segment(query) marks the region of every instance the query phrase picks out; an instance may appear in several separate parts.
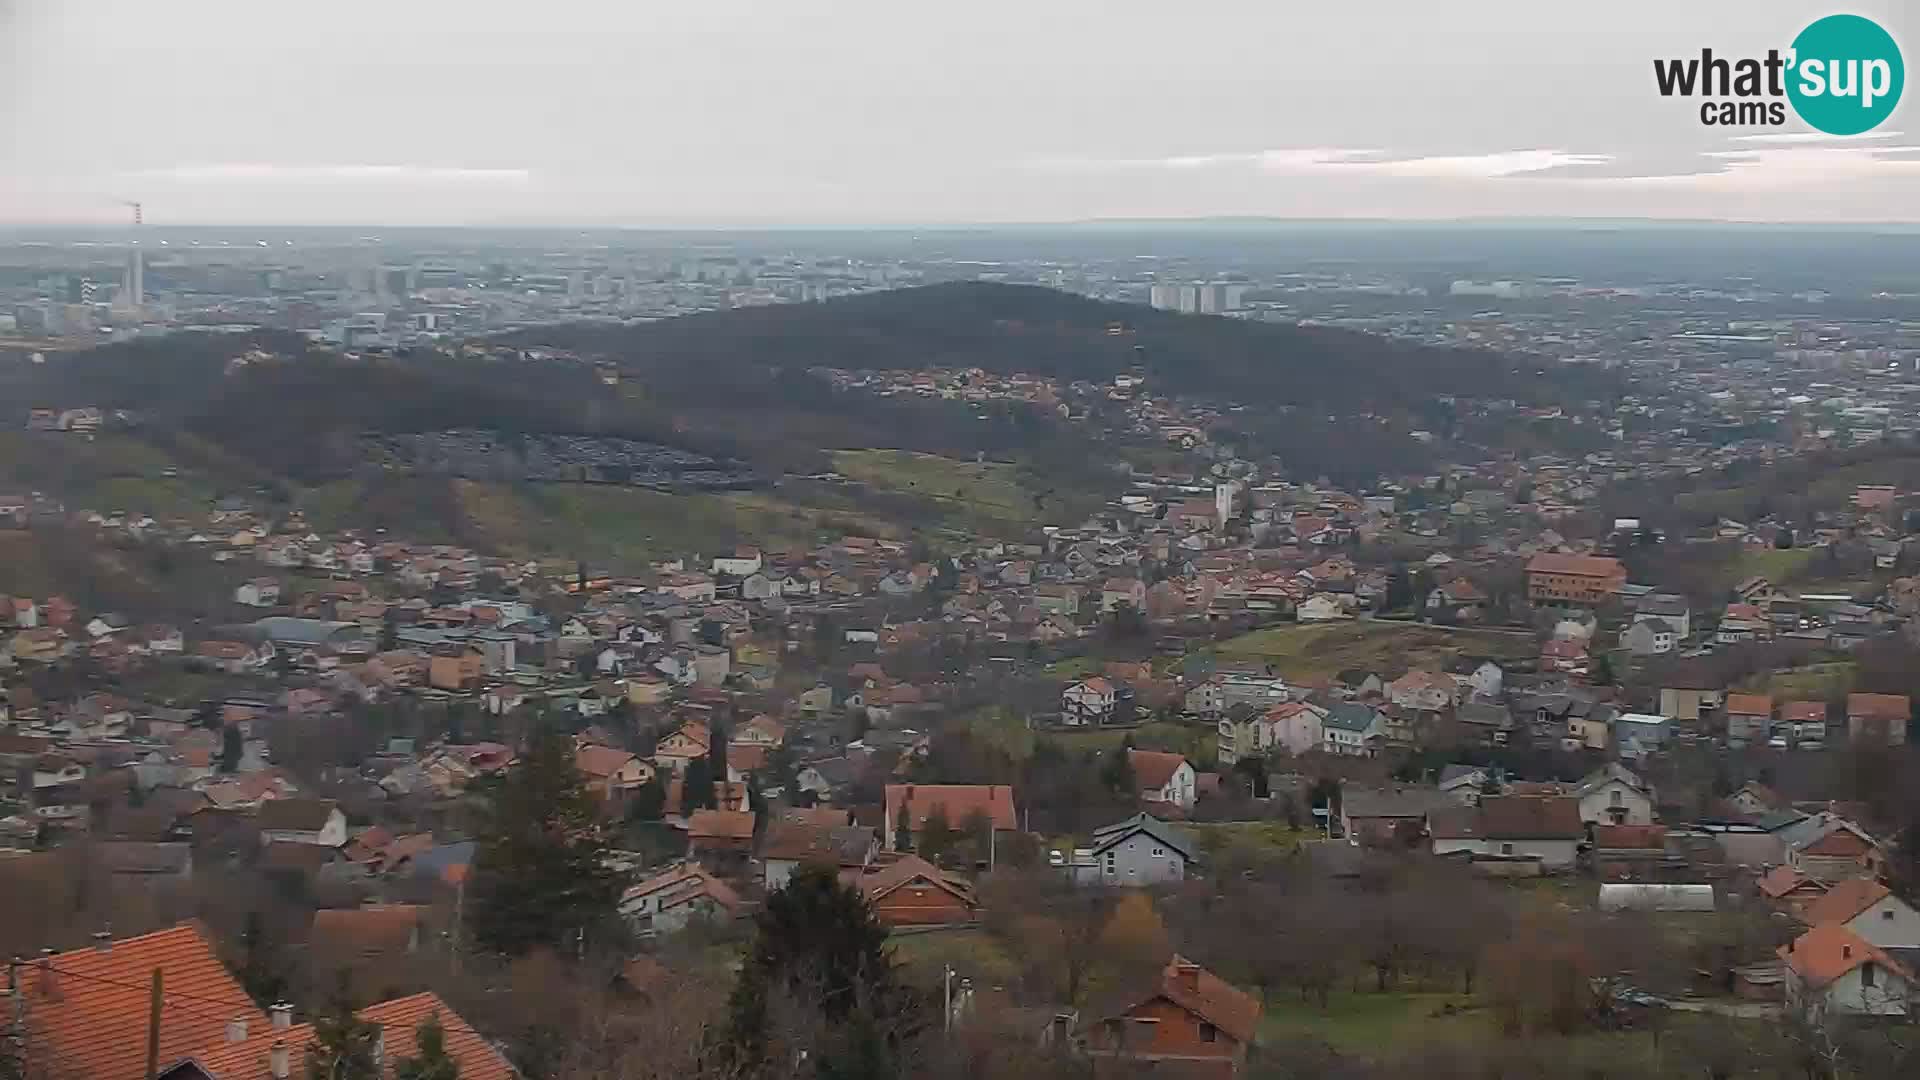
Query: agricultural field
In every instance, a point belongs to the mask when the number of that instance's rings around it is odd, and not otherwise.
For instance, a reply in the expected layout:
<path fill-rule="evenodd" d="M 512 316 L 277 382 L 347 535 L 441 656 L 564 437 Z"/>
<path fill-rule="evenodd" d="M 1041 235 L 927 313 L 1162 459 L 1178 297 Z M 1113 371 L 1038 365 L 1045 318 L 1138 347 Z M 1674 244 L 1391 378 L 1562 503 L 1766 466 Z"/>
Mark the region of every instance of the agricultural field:
<path fill-rule="evenodd" d="M 1444 666 L 1462 655 L 1506 659 L 1534 656 L 1536 644 L 1531 634 L 1475 630 L 1457 630 L 1419 624 L 1371 620 L 1355 620 L 1329 623 L 1288 625 L 1255 631 L 1220 644 L 1216 650 L 1223 657 L 1268 659 L 1283 673 L 1297 677 L 1330 676 L 1348 668 L 1393 673 L 1415 668 Z"/>

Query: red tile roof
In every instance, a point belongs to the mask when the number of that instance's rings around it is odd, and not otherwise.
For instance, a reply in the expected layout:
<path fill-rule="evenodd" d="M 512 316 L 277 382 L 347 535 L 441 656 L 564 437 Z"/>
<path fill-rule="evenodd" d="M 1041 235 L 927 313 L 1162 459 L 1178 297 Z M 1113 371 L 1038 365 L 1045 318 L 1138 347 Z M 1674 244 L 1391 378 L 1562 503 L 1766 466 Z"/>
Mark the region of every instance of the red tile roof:
<path fill-rule="evenodd" d="M 1881 950 L 1838 923 L 1829 923 L 1815 928 L 1776 951 L 1790 969 L 1815 988 L 1823 987 L 1870 960 L 1889 970 L 1911 979 L 1906 967 Z"/>
<path fill-rule="evenodd" d="M 224 965 L 197 923 L 185 923 L 170 929 L 110 943 L 110 947 L 67 951 L 20 969 L 27 1006 L 30 1056 L 59 1062 L 79 1080 L 125 1080 L 144 1075 L 151 979 L 158 968 L 163 979 L 159 1053 L 163 1067 L 224 1041 L 228 1021 L 243 1017 L 252 1030 L 266 1030 L 268 1019 Z"/>
<path fill-rule="evenodd" d="M 380 1026 L 386 1060 L 390 1066 L 402 1058 L 418 1055 L 417 1030 L 431 1017 L 436 1017 L 444 1033 L 445 1052 L 456 1062 L 461 1080 L 512 1080 L 515 1074 L 503 1055 L 437 996 L 429 992 L 379 1003 L 358 1011 L 357 1018 Z M 290 1077 L 306 1076 L 305 1053 L 314 1036 L 311 1024 L 301 1024 L 278 1030 L 265 1026 L 250 1026 L 246 1040 L 230 1043 L 223 1038 L 191 1056 L 213 1080 L 271 1080 L 270 1057 L 274 1043 L 283 1042 L 290 1052 Z M 162 1054 L 162 1063 L 172 1063 Z"/>
<path fill-rule="evenodd" d="M 1804 886 L 1810 885 L 1819 890 L 1823 884 L 1790 865 L 1783 864 L 1775 867 L 1756 882 L 1756 886 L 1762 894 L 1772 899 L 1779 899 Z"/>
<path fill-rule="evenodd" d="M 942 806 L 950 826 L 958 828 L 976 811 L 986 813 L 996 830 L 1010 831 L 1018 828 L 1012 787 L 1000 785 L 936 785 L 888 784 L 885 790 L 887 818 L 897 824 L 904 806 L 911 817 L 911 828 L 918 830 L 936 806 Z"/>
<path fill-rule="evenodd" d="M 1848 694 L 1847 703 L 1847 713 L 1851 717 L 1892 720 L 1903 723 L 1909 719 L 1911 712 L 1910 699 L 1905 695 L 1861 693 Z"/>
<path fill-rule="evenodd" d="M 1501 796 L 1483 798 L 1479 807 L 1479 823 L 1484 836 L 1496 840 L 1575 839 L 1584 835 L 1584 825 L 1581 820 L 1578 800 L 1571 797 L 1539 796 Z"/>
<path fill-rule="evenodd" d="M 1138 787 L 1144 790 L 1157 790 L 1163 788 L 1186 762 L 1186 758 L 1180 754 L 1129 749 L 1128 760 L 1136 779 Z"/>
<path fill-rule="evenodd" d="M 1783 704 L 1780 712 L 1781 720 L 1792 722 L 1824 722 L 1827 718 L 1827 706 L 1825 702 L 1817 701 L 1797 701 Z"/>
<path fill-rule="evenodd" d="M 688 834 L 691 839 L 726 839 L 731 840 L 752 839 L 756 815 L 750 811 L 699 809 L 688 818 Z"/>
<path fill-rule="evenodd" d="M 1534 556 L 1527 565 L 1526 572 L 1605 578 L 1624 577 L 1625 567 L 1615 558 L 1599 556 L 1542 553 Z"/>
<path fill-rule="evenodd" d="M 1725 712 L 1730 715 L 1757 716 L 1770 716 L 1772 712 L 1772 700 L 1768 695 L 1752 694 L 1729 694 L 1726 699 Z"/>
<path fill-rule="evenodd" d="M 1636 850 L 1664 850 L 1667 827 L 1660 825 L 1597 825 L 1593 828 L 1595 849 Z"/>
<path fill-rule="evenodd" d="M 1892 893 L 1887 887 L 1872 879 L 1858 878 L 1839 881 L 1824 895 L 1809 904 L 1801 915 L 1802 921 L 1812 926 L 1846 923 Z"/>
<path fill-rule="evenodd" d="M 1259 1001 L 1176 953 L 1162 972 L 1159 995 L 1205 1020 L 1241 1044 L 1247 1044 L 1256 1033 L 1262 1011 Z"/>
<path fill-rule="evenodd" d="M 977 903 L 971 887 L 963 881 L 947 874 L 921 858 L 908 853 L 877 872 L 866 874 L 858 879 L 858 885 L 870 903 L 876 902 L 892 892 L 910 883 L 921 880 L 950 893 L 970 907 Z"/>
<path fill-rule="evenodd" d="M 596 745 L 578 747 L 575 753 L 576 768 L 586 777 L 607 778 L 612 776 L 635 757 L 631 752 L 611 747 Z"/>
<path fill-rule="evenodd" d="M 423 927 L 428 910 L 425 906 L 405 904 L 368 905 L 355 909 L 322 909 L 314 913 L 308 941 L 316 956 L 338 963 L 346 962 L 356 957 L 404 952 L 424 934 Z"/>

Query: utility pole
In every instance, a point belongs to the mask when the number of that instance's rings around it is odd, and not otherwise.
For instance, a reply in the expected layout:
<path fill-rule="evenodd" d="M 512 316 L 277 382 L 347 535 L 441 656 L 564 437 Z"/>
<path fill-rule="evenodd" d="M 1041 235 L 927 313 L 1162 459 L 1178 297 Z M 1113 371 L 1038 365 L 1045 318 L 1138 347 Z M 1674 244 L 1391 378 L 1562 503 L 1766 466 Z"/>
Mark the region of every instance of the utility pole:
<path fill-rule="evenodd" d="M 161 967 L 154 967 L 151 980 L 145 1074 L 146 1080 L 157 1080 L 158 1074 L 161 1013 L 163 997 L 163 975 Z"/>

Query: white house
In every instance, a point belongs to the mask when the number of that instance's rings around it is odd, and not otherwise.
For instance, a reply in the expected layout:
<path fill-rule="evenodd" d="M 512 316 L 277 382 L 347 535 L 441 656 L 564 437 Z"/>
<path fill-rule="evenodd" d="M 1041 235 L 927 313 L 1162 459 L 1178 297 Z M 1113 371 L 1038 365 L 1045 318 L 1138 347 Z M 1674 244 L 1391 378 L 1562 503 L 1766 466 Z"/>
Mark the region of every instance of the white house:
<path fill-rule="evenodd" d="M 234 601 L 239 604 L 256 607 L 269 607 L 280 603 L 281 590 L 279 582 L 270 578 L 255 578 L 243 583 L 234 590 Z"/>
<path fill-rule="evenodd" d="M 1490 661 L 1483 661 L 1470 672 L 1452 677 L 1467 696 L 1491 699 L 1498 698 L 1504 685 L 1504 673 L 1502 668 Z"/>
<path fill-rule="evenodd" d="M 1806 906 L 1799 917 L 1810 926 L 1837 925 L 1844 927 L 1875 947 L 1891 950 L 1920 949 L 1920 913 L 1881 883 L 1871 878 L 1852 878 L 1835 883 L 1829 891 Z"/>
<path fill-rule="evenodd" d="M 1665 619 L 1649 618 L 1635 622 L 1621 636 L 1621 645 L 1636 656 L 1663 655 L 1672 652 L 1678 639 L 1675 629 Z"/>
<path fill-rule="evenodd" d="M 1366 756 L 1376 751 L 1378 740 L 1384 737 L 1384 723 L 1379 711 L 1365 704 L 1347 702 L 1336 705 L 1324 714 L 1320 723 L 1323 736 L 1322 750 L 1331 754 L 1351 756 Z"/>
<path fill-rule="evenodd" d="M 616 908 L 641 937 L 680 931 L 696 917 L 731 919 L 737 912 L 741 902 L 733 889 L 697 864 L 686 862 L 625 889 Z"/>
<path fill-rule="evenodd" d="M 1279 748 L 1294 756 L 1300 756 L 1322 748 L 1325 741 L 1324 721 L 1327 715 L 1326 709 L 1307 702 L 1288 702 L 1271 708 L 1260 717 L 1257 728 L 1261 750 Z"/>
<path fill-rule="evenodd" d="M 1134 774 L 1141 798 L 1146 802 L 1171 804 L 1185 810 L 1192 808 L 1197 794 L 1197 779 L 1195 771 L 1183 755 L 1178 754 L 1128 749 L 1128 760 Z"/>
<path fill-rule="evenodd" d="M 1776 951 L 1784 963 L 1787 1004 L 1812 1017 L 1839 1015 L 1870 1016 L 1910 1016 L 1914 984 L 1912 974 L 1902 963 L 1844 926 L 1832 923 L 1814 928 Z"/>
<path fill-rule="evenodd" d="M 719 556 L 712 559 L 711 572 L 716 575 L 725 575 L 741 578 L 760 573 L 763 568 L 762 552 L 757 547 L 738 547 L 731 556 Z"/>
<path fill-rule="evenodd" d="M 1630 770 L 1617 764 L 1610 764 L 1584 777 L 1573 794 L 1579 803 L 1581 821 L 1590 824 L 1649 825 L 1655 822 L 1652 787 Z"/>
<path fill-rule="evenodd" d="M 1414 670 L 1387 684 L 1388 699 L 1395 705 L 1403 708 L 1437 712 L 1454 705 L 1457 685 L 1452 678 L 1434 673 Z"/>
<path fill-rule="evenodd" d="M 1348 614 L 1338 599 L 1328 593 L 1317 593 L 1300 604 L 1296 610 L 1296 620 L 1303 622 L 1329 621 L 1347 618 Z"/>
<path fill-rule="evenodd" d="M 1070 724 L 1099 724 L 1111 718 L 1117 700 L 1118 690 L 1111 681 L 1101 676 L 1093 676 L 1071 685 L 1063 691 L 1061 701 L 1064 722 Z"/>
<path fill-rule="evenodd" d="M 1556 871 L 1573 867 L 1585 829 L 1579 818 L 1577 801 L 1570 797 L 1512 796 L 1487 796 L 1474 806 L 1451 806 L 1430 812 L 1426 821 L 1434 853 L 1536 860 L 1543 870 Z"/>
<path fill-rule="evenodd" d="M 345 817 L 334 801 L 302 798 L 269 799 L 261 806 L 256 821 L 263 843 L 284 842 L 339 848 L 347 842 L 347 825 Z"/>

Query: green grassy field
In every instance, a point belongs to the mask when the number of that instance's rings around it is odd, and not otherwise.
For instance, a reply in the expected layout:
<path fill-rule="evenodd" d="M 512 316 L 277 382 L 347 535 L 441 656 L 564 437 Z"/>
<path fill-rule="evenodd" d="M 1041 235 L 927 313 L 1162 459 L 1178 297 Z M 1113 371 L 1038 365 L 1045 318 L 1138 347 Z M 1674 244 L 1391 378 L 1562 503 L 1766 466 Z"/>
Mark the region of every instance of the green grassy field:
<path fill-rule="evenodd" d="M 105 433 L 88 440 L 79 436 L 0 431 L 0 489 L 58 491 L 71 506 L 108 511 L 144 512 L 160 518 L 205 512 L 215 496 L 211 484 L 191 470 L 180 468 L 169 453 L 127 434 Z"/>
<path fill-rule="evenodd" d="M 1100 672 L 1103 668 L 1102 662 L 1097 658 L 1090 656 L 1077 656 L 1066 658 L 1045 666 L 1042 671 L 1049 677 L 1068 679 L 1082 679 Z"/>
<path fill-rule="evenodd" d="M 1731 572 L 1733 585 L 1750 577 L 1763 576 L 1778 585 L 1790 583 L 1801 577 L 1817 553 L 1809 548 L 1791 549 L 1747 549 L 1742 551 Z"/>
<path fill-rule="evenodd" d="M 896 961 L 918 975 L 937 979 L 944 965 L 950 964 L 957 973 L 987 987 L 1004 986 L 1014 981 L 1018 968 L 999 941 L 982 929 L 968 929 L 892 935 L 888 942 Z"/>
<path fill-rule="evenodd" d="M 1131 735 L 1135 748 L 1183 753 L 1199 767 L 1215 759 L 1215 734 L 1211 729 L 1171 722 L 1155 721 L 1131 728 L 1118 728 L 1052 731 L 1040 736 L 1074 752 L 1098 751 L 1103 752 L 1118 746 Z"/>
<path fill-rule="evenodd" d="M 1749 691 L 1768 693 L 1780 700 L 1825 700 L 1845 694 L 1851 690 L 1858 666 L 1853 661 L 1835 661 L 1770 672 L 1745 682 L 1741 688 Z"/>
<path fill-rule="evenodd" d="M 1315 1003 L 1287 993 L 1270 998 L 1259 1031 L 1264 1042 L 1310 1039 L 1324 1042 L 1340 1053 L 1367 1058 L 1386 1056 L 1411 1046 L 1443 1040 L 1489 1038 L 1494 1034 L 1486 1013 L 1471 1010 L 1471 999 L 1459 994 L 1431 993 L 1368 993 L 1336 992 L 1324 1010 Z M 1442 1011 L 1448 1006 L 1470 1010 L 1448 1014 Z"/>
<path fill-rule="evenodd" d="M 1269 658 L 1285 674 L 1295 676 L 1328 676 L 1349 668 L 1385 672 L 1444 665 L 1460 655 L 1518 658 L 1533 655 L 1536 647 L 1530 635 L 1467 630 L 1456 631 L 1430 626 L 1374 620 L 1355 620 L 1342 622 L 1290 625 L 1255 631 L 1221 644 L 1217 650 L 1222 656 Z"/>
<path fill-rule="evenodd" d="M 1301 842 L 1318 839 L 1319 833 L 1309 829 L 1294 829 L 1279 821 L 1247 821 L 1243 822 L 1183 822 L 1180 827 L 1193 835 L 1204 852 L 1211 856 L 1233 845 L 1241 845 L 1269 852 L 1291 853 Z"/>
<path fill-rule="evenodd" d="M 912 496 L 928 501 L 954 521 L 983 525 L 1022 526 L 1039 521 L 1051 500 L 1035 498 L 1041 494 L 1018 465 L 1000 462 L 973 463 L 934 455 L 898 450 L 840 450 L 833 454 L 834 467 L 843 475 L 862 482 L 879 491 Z"/>

